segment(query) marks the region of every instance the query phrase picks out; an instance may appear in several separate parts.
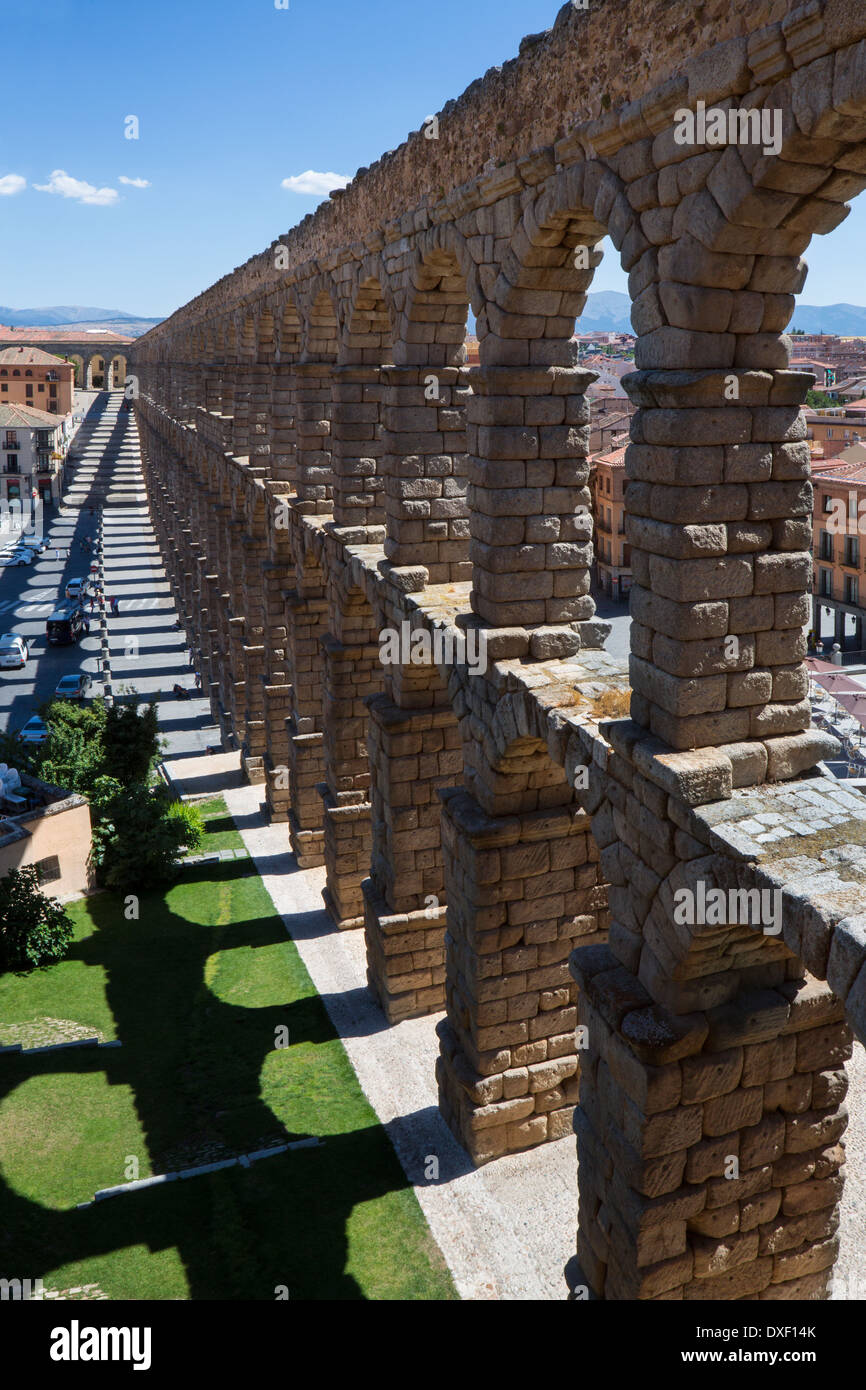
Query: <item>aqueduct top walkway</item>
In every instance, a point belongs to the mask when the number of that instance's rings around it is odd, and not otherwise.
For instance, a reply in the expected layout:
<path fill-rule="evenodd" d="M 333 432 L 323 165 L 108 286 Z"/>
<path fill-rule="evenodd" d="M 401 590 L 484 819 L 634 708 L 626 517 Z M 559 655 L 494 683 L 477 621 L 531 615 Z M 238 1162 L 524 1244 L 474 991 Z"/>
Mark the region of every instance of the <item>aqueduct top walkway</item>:
<path fill-rule="evenodd" d="M 801 258 L 813 234 L 831 232 L 866 182 L 866 10 L 847 0 L 731 5 L 596 0 L 586 11 L 567 4 L 549 32 L 524 39 L 518 59 L 493 70 L 294 229 L 136 343 L 137 404 L 154 514 L 217 714 L 243 745 L 249 776 L 265 778 L 272 817 L 285 818 L 299 863 L 327 863 L 329 908 L 340 926 L 366 930 L 370 982 L 391 1021 L 445 1007 L 438 1071 L 442 1111 L 477 1163 L 578 1130 L 580 1265 L 588 1288 L 604 1298 L 823 1298 L 834 1259 L 851 1029 L 866 1039 L 866 804 L 819 773 L 835 741 L 811 727 L 803 629 L 809 618 L 812 494 L 801 404 L 812 377 L 790 369 L 786 327 L 807 270 Z M 629 673 L 607 656 L 592 599 L 587 384 L 569 342 L 607 234 L 628 273 L 637 343 L 626 507 L 634 582 Z M 481 365 L 467 369 L 463 347 L 468 308 L 476 315 Z M 398 656 L 380 660 L 382 630 L 404 634 Z M 771 917 L 744 916 L 743 903 L 775 905 Z M 470 656 L 486 642 L 486 670 Z"/>

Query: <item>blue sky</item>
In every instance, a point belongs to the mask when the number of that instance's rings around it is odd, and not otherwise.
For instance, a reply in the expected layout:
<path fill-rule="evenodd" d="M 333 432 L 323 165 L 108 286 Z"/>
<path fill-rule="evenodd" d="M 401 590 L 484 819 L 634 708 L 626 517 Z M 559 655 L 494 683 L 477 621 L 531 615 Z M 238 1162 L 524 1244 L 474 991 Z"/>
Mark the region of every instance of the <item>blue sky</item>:
<path fill-rule="evenodd" d="M 489 67 L 515 55 L 522 36 L 550 26 L 559 7 L 555 0 L 289 0 L 289 10 L 277 10 L 273 0 L 154 0 L 119 7 L 114 0 L 2 0 L 2 38 L 15 93 L 0 110 L 0 218 L 3 228 L 0 303 L 15 308 L 82 303 L 152 316 L 168 314 L 302 219 L 321 199 L 282 188 L 282 181 L 310 170 L 350 175 L 396 144 Z M 810 275 L 802 299 L 809 303 L 866 302 L 861 271 L 866 202 L 860 199 L 846 222 L 828 238 L 816 238 L 809 249 Z M 626 279 L 610 255 L 596 273 L 593 289 L 626 289 Z M 127 116 L 138 117 L 139 139 L 124 138 Z M 146 181 L 146 188 L 120 179 Z"/>

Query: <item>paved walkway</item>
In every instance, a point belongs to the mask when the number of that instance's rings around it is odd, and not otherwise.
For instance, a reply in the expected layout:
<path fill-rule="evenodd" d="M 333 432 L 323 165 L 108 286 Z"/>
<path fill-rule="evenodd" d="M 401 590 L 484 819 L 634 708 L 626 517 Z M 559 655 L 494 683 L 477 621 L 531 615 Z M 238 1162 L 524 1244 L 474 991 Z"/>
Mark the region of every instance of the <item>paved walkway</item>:
<path fill-rule="evenodd" d="M 439 1046 L 434 1029 L 440 1015 L 389 1026 L 367 988 L 363 931 L 338 932 L 322 905 L 325 869 L 299 870 L 288 848 L 285 825 L 269 826 L 262 813 L 260 786 L 233 786 L 224 791 L 226 803 L 341 1038 L 364 1091 L 388 1131 L 463 1300 L 563 1300 L 567 1294 L 562 1270 L 574 1252 L 577 1202 L 575 1144 L 571 1138 L 474 1170 L 439 1116 L 434 1071 Z M 836 1271 L 836 1296 L 866 1298 L 866 1053 L 858 1044 L 850 1068 L 852 1121 L 848 1133 L 848 1176 L 842 1210 L 842 1248 Z M 439 1161 L 439 1182 L 426 1180 L 425 1171 L 430 1155 Z"/>
<path fill-rule="evenodd" d="M 574 1252 L 576 1216 L 576 1170 L 573 1139 L 566 1139 L 528 1154 L 509 1156 L 479 1170 L 473 1169 L 439 1116 L 434 1069 L 439 1044 L 433 1028 L 441 1015 L 389 1025 L 367 989 L 363 931 L 338 933 L 322 905 L 323 869 L 299 870 L 287 844 L 286 825 L 268 826 L 261 812 L 261 787 L 247 786 L 224 791 L 226 801 L 275 906 L 281 914 L 343 1043 L 362 1087 L 389 1134 L 463 1300 L 563 1300 L 567 1292 L 562 1269 Z M 439 1181 L 426 1180 L 430 1157 L 438 1159 Z"/>
<path fill-rule="evenodd" d="M 119 614 L 107 617 L 112 694 L 122 700 L 125 692 L 134 692 L 146 699 L 161 695 L 157 705 L 160 731 L 171 757 L 203 752 L 208 745 L 219 742 L 219 735 L 211 720 L 209 702 L 195 690 L 195 672 L 190 664 L 185 635 L 177 625 L 177 614 L 148 510 L 137 426 L 133 413 L 122 409 L 123 391 L 100 394 L 96 408 L 89 413 L 76 441 L 77 463 L 64 500 L 88 518 L 92 507 L 102 516 L 105 597 L 119 600 Z M 179 702 L 171 693 L 174 683 L 189 689 L 191 698 Z"/>

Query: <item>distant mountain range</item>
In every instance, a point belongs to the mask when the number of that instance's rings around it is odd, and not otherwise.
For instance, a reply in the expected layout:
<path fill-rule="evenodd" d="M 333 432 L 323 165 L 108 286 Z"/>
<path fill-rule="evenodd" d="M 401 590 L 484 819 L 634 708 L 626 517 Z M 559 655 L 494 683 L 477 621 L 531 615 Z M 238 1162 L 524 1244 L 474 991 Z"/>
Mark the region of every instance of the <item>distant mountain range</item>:
<path fill-rule="evenodd" d="M 788 332 L 795 327 L 807 333 L 824 333 L 840 335 L 866 335 L 866 307 L 843 303 L 825 306 L 797 304 Z M 628 295 L 613 291 L 588 294 L 584 313 L 577 323 L 577 331 L 582 333 L 601 332 L 633 333 L 630 316 L 630 301 Z"/>
<path fill-rule="evenodd" d="M 74 329 L 103 328 L 131 337 L 138 337 L 163 320 L 159 318 L 149 318 L 120 311 L 88 306 L 67 306 L 63 305 L 16 310 L 6 306 L 0 306 L 0 324 L 15 327 L 29 327 Z"/>

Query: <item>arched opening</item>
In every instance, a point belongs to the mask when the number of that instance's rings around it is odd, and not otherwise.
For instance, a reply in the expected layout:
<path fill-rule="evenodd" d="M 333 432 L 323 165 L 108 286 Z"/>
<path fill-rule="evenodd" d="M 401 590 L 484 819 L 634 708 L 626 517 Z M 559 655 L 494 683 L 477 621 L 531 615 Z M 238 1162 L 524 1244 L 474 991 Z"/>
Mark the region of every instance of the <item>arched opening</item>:
<path fill-rule="evenodd" d="M 297 506 L 306 514 L 332 515 L 333 504 L 330 414 L 334 368 L 339 350 L 339 323 L 335 306 L 328 286 L 313 291 L 311 303 L 306 315 L 302 357 L 295 367 L 295 425 L 298 463 Z"/>
<path fill-rule="evenodd" d="M 411 269 L 407 304 L 398 326 L 394 367 L 386 371 L 387 395 L 384 469 L 387 523 L 386 555 L 394 566 L 418 569 L 417 587 L 465 581 L 470 577 L 469 532 L 467 405 L 473 373 L 466 367 L 465 339 L 469 304 L 468 286 L 455 252 L 434 244 L 420 249 L 419 259 Z"/>
<path fill-rule="evenodd" d="M 84 389 L 85 385 L 85 363 L 83 355 L 79 353 L 63 354 L 63 360 L 71 363 L 74 368 L 74 385 L 76 389 Z"/>
<path fill-rule="evenodd" d="M 332 448 L 334 519 L 337 526 L 381 525 L 385 519 L 382 459 L 384 451 L 383 428 L 387 371 L 393 360 L 393 325 L 380 282 L 375 275 L 365 275 L 349 305 L 338 363 L 333 372 L 333 391 L 330 415 Z"/>
<path fill-rule="evenodd" d="M 111 358 L 112 374 L 112 382 L 114 389 L 123 388 L 126 384 L 126 380 L 128 368 L 127 357 L 123 354 L 116 354 Z"/>
<path fill-rule="evenodd" d="M 270 461 L 271 475 L 286 485 L 286 495 L 290 494 L 297 482 L 297 442 L 295 426 L 295 381 L 293 369 L 301 354 L 302 334 L 301 317 L 295 300 L 290 297 L 284 303 L 277 302 L 272 309 L 275 338 L 275 357 L 270 374 L 271 389 L 270 404 Z"/>

